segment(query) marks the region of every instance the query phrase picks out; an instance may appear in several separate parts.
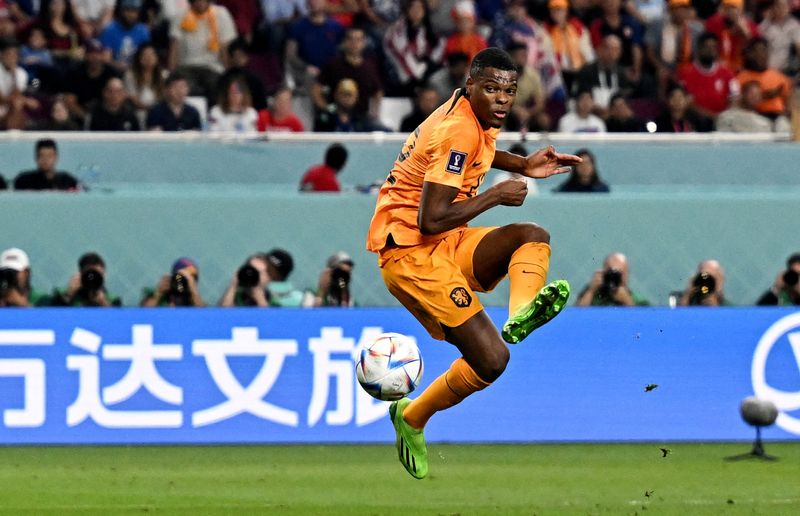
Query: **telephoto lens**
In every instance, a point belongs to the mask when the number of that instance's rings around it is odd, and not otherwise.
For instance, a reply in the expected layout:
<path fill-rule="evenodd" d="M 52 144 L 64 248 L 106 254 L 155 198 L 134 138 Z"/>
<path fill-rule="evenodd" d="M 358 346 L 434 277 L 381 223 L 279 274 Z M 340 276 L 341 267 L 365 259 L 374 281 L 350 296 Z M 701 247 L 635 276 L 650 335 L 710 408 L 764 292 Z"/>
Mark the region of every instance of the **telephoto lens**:
<path fill-rule="evenodd" d="M 258 285 L 260 281 L 260 274 L 257 269 L 248 263 L 240 268 L 237 273 L 237 280 L 240 287 L 247 288 L 252 288 Z"/>
<path fill-rule="evenodd" d="M 104 281 L 103 275 L 96 270 L 92 269 L 86 269 L 81 274 L 81 286 L 83 290 L 90 291 L 95 291 L 99 290 L 103 287 Z"/>
<path fill-rule="evenodd" d="M 705 296 L 714 293 L 716 288 L 716 281 L 714 277 L 707 273 L 704 272 L 697 274 L 693 282 L 693 286 L 698 290 L 699 294 Z"/>
<path fill-rule="evenodd" d="M 800 276 L 797 271 L 792 269 L 788 269 L 783 275 L 783 281 L 785 285 L 789 287 L 793 287 L 797 285 L 800 278 Z"/>

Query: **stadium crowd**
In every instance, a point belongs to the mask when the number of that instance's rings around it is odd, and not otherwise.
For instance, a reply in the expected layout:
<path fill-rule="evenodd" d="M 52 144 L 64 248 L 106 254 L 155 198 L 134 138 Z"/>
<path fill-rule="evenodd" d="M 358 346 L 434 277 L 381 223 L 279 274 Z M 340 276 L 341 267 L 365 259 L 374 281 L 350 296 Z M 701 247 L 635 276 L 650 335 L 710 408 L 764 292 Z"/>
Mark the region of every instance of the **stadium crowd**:
<path fill-rule="evenodd" d="M 414 98 L 414 109 L 399 127 L 408 131 L 464 82 L 470 58 L 489 44 L 507 49 L 519 66 L 519 91 L 508 129 L 526 131 L 599 132 L 700 132 L 704 131 L 765 132 L 788 130 L 800 45 L 800 3 L 787 0 L 215 0 L 0 0 L 0 129 L 124 131 L 148 130 L 269 131 L 361 131 L 388 130 L 380 115 L 385 96 Z"/>

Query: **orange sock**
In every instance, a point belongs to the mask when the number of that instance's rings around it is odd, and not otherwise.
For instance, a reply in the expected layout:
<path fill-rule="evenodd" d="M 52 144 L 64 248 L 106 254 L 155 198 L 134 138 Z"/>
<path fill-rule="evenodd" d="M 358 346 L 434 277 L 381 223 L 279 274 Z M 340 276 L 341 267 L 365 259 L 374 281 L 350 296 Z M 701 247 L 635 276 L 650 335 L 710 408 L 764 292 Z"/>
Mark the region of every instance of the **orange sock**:
<path fill-rule="evenodd" d="M 424 427 L 432 415 L 437 412 L 456 405 L 471 394 L 486 387 L 491 384 L 481 379 L 462 357 L 453 362 L 448 370 L 440 376 L 406 407 L 403 413 L 405 421 L 414 428 L 420 429 Z"/>
<path fill-rule="evenodd" d="M 529 242 L 518 248 L 511 256 L 508 273 L 510 284 L 509 315 L 513 315 L 518 309 L 532 300 L 545 283 L 549 266 L 550 247 L 547 243 L 539 242 Z"/>

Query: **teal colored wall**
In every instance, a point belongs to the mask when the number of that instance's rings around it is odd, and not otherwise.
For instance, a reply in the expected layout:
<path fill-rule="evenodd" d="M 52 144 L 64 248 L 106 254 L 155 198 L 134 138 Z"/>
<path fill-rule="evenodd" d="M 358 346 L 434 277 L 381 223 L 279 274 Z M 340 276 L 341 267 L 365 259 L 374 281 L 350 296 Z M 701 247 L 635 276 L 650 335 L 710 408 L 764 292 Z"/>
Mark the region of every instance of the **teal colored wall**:
<path fill-rule="evenodd" d="M 100 252 L 109 264 L 108 281 L 111 290 L 122 295 L 126 304 L 137 304 L 143 287 L 153 286 L 177 256 L 189 255 L 198 261 L 201 271 L 201 291 L 208 301 L 216 302 L 240 263 L 252 252 L 283 246 L 295 255 L 296 271 L 291 278 L 297 286 L 313 287 L 327 256 L 339 248 L 349 251 L 356 261 L 354 291 L 361 305 L 394 305 L 381 280 L 374 256 L 364 250 L 365 233 L 374 207 L 374 197 L 360 194 L 306 195 L 229 187 L 217 190 L 192 187 L 189 191 L 69 194 L 0 193 L 0 249 L 15 246 L 26 249 L 32 260 L 35 287 L 46 290 L 66 283 L 80 254 L 91 249 Z M 683 288 L 701 259 L 718 258 L 727 269 L 726 294 L 736 304 L 750 304 L 770 285 L 789 253 L 800 251 L 800 205 L 797 194 L 752 191 L 748 193 L 636 193 L 589 196 L 575 195 L 530 197 L 522 208 L 497 208 L 479 217 L 477 224 L 498 225 L 519 221 L 537 221 L 552 234 L 551 277 L 565 277 L 579 290 L 610 251 L 622 251 L 630 257 L 632 287 L 655 304 L 666 304 L 669 291 Z M 483 298 L 487 304 L 504 305 L 508 296 L 505 282 L 496 292 Z"/>

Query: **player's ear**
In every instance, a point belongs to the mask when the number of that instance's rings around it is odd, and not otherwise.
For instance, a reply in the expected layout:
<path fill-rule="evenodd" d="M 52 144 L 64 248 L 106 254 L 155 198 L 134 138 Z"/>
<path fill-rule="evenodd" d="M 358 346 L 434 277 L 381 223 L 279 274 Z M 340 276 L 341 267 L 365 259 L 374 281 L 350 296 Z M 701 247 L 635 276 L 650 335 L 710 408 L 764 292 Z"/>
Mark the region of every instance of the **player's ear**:
<path fill-rule="evenodd" d="M 475 86 L 475 82 L 471 75 L 467 77 L 466 84 L 466 95 L 469 99 Z"/>

